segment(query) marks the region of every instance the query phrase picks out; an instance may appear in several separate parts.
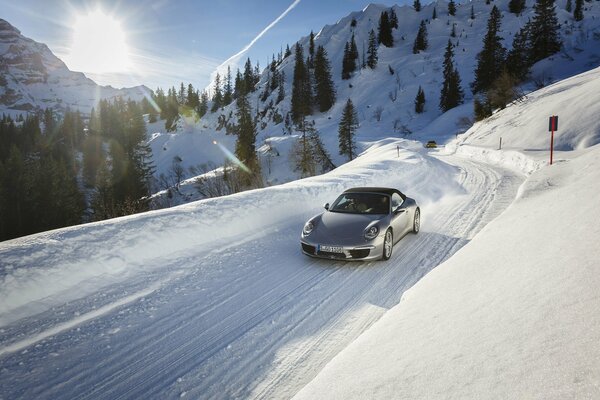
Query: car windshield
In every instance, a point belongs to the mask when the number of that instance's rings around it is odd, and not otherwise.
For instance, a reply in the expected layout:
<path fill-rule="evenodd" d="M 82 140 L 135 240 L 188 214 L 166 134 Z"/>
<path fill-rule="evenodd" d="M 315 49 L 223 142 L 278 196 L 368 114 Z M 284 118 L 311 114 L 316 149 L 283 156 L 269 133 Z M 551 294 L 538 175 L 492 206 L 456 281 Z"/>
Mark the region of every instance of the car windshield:
<path fill-rule="evenodd" d="M 358 214 L 389 214 L 389 196 L 384 194 L 372 193 L 344 193 L 338 197 L 330 208 L 330 211 L 335 212 Z"/>

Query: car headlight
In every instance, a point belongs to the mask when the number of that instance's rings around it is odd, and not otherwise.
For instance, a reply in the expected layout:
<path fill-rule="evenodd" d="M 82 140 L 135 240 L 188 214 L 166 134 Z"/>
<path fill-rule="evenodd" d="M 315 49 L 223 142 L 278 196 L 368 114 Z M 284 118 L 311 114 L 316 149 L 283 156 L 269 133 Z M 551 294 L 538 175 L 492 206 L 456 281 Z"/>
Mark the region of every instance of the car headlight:
<path fill-rule="evenodd" d="M 304 236 L 308 236 L 313 230 L 314 228 L 314 224 L 311 222 L 313 221 L 308 221 L 304 226 L 303 230 L 302 232 Z"/>
<path fill-rule="evenodd" d="M 379 232 L 379 228 L 376 226 L 372 226 L 366 230 L 364 235 L 365 239 L 370 240 L 376 238 Z"/>

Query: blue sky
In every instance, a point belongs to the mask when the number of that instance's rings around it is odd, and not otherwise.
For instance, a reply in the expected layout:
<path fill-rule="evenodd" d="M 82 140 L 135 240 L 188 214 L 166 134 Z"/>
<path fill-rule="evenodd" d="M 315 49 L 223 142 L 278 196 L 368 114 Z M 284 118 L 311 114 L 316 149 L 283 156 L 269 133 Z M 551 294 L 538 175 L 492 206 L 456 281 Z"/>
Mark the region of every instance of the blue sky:
<path fill-rule="evenodd" d="M 87 73 L 91 77 L 102 84 L 111 84 L 116 87 L 145 84 L 151 88 L 177 86 L 179 82 L 189 82 L 200 88 L 206 87 L 216 67 L 243 49 L 262 31 L 293 5 L 295 6 L 259 39 L 250 48 L 241 58 L 241 66 L 248 56 L 254 64 L 258 59 L 262 69 L 273 53 L 309 34 L 311 30 L 318 32 L 324 25 L 333 23 L 353 11 L 361 10 L 371 2 L 356 0 L 281 0 L 276 1 L 258 0 L 158 0 L 144 1 L 122 0 L 83 1 L 67 0 L 50 1 L 46 0 L 0 0 L 1 18 L 5 19 L 21 31 L 23 35 L 48 45 L 53 52 L 64 60 L 68 57 L 74 38 L 73 26 L 77 16 L 98 8 L 120 21 L 132 59 L 131 72 L 100 75 Z M 376 3 L 391 5 L 403 2 L 381 0 Z"/>

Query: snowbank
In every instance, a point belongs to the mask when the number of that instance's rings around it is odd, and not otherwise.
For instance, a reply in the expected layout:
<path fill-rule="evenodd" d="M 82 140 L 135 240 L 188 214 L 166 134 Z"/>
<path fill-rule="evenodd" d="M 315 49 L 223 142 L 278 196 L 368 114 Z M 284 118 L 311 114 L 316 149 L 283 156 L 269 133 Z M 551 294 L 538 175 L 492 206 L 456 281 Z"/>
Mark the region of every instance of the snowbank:
<path fill-rule="evenodd" d="M 297 395 L 296 399 L 433 398 L 595 398 L 600 395 L 600 329 L 600 299 L 597 294 L 600 283 L 600 248 L 596 245 L 600 234 L 600 225 L 591 222 L 600 219 L 597 184 L 600 180 L 600 146 L 595 146 L 573 160 L 562 162 L 534 173 L 522 189 L 522 196 L 503 214 L 483 229 L 470 243 L 425 277 L 404 295 L 402 302 L 334 359 L 316 378 Z"/>

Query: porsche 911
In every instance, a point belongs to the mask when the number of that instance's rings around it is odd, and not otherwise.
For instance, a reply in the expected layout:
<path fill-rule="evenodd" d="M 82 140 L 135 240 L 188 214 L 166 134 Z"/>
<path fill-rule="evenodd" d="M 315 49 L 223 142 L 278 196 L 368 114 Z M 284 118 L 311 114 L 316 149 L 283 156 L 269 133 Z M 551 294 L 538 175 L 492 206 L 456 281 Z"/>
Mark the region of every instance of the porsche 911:
<path fill-rule="evenodd" d="M 393 188 L 373 187 L 352 188 L 343 192 L 331 205 L 325 203 L 325 212 L 315 216 L 306 222 L 301 233 L 301 248 L 303 253 L 312 257 L 345 260 L 388 260 L 392 254 L 393 246 L 408 233 L 418 233 L 420 228 L 420 209 L 414 199 L 408 197 L 398 190 Z"/>

